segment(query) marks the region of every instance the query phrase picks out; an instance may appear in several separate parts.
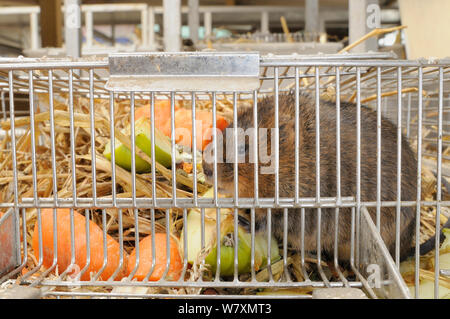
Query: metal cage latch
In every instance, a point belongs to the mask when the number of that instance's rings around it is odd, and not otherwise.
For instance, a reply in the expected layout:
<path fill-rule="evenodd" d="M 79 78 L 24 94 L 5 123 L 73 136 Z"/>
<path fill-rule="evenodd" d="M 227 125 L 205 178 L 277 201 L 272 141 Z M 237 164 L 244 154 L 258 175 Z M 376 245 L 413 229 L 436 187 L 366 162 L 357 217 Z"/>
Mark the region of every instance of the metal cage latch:
<path fill-rule="evenodd" d="M 230 92 L 239 91 L 244 92 L 259 89 L 259 68 L 260 58 L 259 53 L 236 53 L 194 52 L 158 53 L 140 53 L 110 54 L 109 59 L 109 66 L 110 76 L 105 86 L 109 91 L 167 91 L 171 92 L 178 91 L 209 91 Z"/>

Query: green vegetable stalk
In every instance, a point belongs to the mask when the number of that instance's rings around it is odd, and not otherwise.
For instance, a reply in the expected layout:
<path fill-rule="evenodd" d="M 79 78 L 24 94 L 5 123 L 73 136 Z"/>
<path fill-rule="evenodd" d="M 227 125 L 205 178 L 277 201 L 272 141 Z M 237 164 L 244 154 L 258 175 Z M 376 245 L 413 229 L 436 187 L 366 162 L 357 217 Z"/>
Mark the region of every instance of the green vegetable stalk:
<path fill-rule="evenodd" d="M 151 157 L 151 127 L 147 118 L 140 118 L 135 123 L 135 146 Z M 167 167 L 171 167 L 171 140 L 156 128 L 155 129 L 155 161 Z M 115 163 L 124 169 L 131 170 L 131 151 L 117 139 L 115 139 Z M 136 154 L 135 161 L 136 173 L 142 173 L 149 172 L 152 166 L 146 161 L 137 155 Z M 111 145 L 109 141 L 103 153 L 104 156 L 109 160 L 111 160 Z M 130 131 L 130 127 L 128 126 L 123 133 L 129 135 Z"/>

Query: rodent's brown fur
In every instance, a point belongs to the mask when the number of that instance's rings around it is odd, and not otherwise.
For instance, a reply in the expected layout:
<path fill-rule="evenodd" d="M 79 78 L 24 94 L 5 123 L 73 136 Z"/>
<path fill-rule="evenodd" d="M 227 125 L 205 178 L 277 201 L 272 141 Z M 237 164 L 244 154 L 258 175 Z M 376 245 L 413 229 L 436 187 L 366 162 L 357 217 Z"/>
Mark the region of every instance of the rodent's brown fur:
<path fill-rule="evenodd" d="M 316 197 L 315 100 L 307 94 L 299 94 L 299 133 L 300 137 L 299 160 L 299 197 Z M 279 196 L 293 198 L 295 189 L 295 93 L 279 94 Z M 320 100 L 320 192 L 322 197 L 336 197 L 336 104 Z M 376 201 L 377 180 L 377 113 L 361 105 L 361 201 Z M 341 196 L 352 196 L 356 198 L 356 179 L 357 109 L 355 104 L 341 102 L 341 127 Z M 381 131 L 381 201 L 395 201 L 397 186 L 397 127 L 387 119 L 382 118 Z M 416 187 L 417 161 L 406 139 L 402 135 L 401 170 L 401 201 L 415 200 L 417 191 Z M 411 207 L 402 207 L 401 211 L 400 228 L 400 256 L 402 260 L 407 257 L 412 245 L 415 221 L 415 210 Z M 342 261 L 349 261 L 350 255 L 351 214 L 350 208 L 341 208 L 339 212 L 338 258 Z M 321 209 L 321 246 L 326 255 L 333 256 L 335 227 L 335 209 Z M 381 207 L 381 235 L 392 256 L 395 256 L 396 207 Z M 246 163 L 238 163 L 239 185 L 239 197 L 248 198 L 254 197 L 254 164 L 249 162 L 246 156 Z M 301 236 L 301 209 L 288 209 L 288 242 L 291 248 L 300 250 Z M 305 209 L 305 252 L 316 251 L 317 221 L 317 209 Z M 267 97 L 258 102 L 258 128 L 274 128 L 274 97 Z M 218 185 L 221 190 L 234 192 L 234 163 L 218 163 Z M 259 173 L 259 198 L 274 198 L 275 174 L 266 175 Z M 281 241 L 283 237 L 283 209 L 272 209 L 272 231 L 277 239 Z M 238 127 L 245 129 L 253 127 L 253 108 L 239 108 L 238 115 Z M 257 230 L 265 230 L 267 211 L 259 208 L 255 212 Z M 203 163 L 208 180 L 212 180 L 212 164 Z M 369 212 L 375 222 L 376 208 L 369 208 Z M 226 147 L 226 139 L 224 134 L 224 155 Z M 259 172 L 264 165 L 259 163 Z M 268 147 L 270 150 L 270 138 L 268 138 Z M 245 151 L 248 155 L 248 144 Z M 212 143 L 207 148 L 214 147 Z"/>

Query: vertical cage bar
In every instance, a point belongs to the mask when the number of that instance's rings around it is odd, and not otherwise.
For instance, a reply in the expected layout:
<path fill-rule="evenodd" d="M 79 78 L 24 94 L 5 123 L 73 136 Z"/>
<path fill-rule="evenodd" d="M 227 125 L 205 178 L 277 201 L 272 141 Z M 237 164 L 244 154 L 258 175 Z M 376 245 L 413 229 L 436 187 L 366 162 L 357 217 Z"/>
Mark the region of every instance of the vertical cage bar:
<path fill-rule="evenodd" d="M 356 226 L 355 224 L 356 232 L 356 247 L 360 247 L 359 244 L 359 229 L 360 221 L 361 199 L 361 70 L 358 66 L 356 69 L 356 78 L 357 92 L 356 96 L 357 102 L 357 117 L 356 121 L 357 129 L 356 162 L 356 205 Z M 356 251 L 356 264 L 359 265 L 359 248 Z"/>
<path fill-rule="evenodd" d="M 102 231 L 103 237 L 102 235 L 103 241 L 103 262 L 102 266 L 97 273 L 93 278 L 93 281 L 99 280 L 98 279 L 104 271 L 107 265 L 108 256 L 107 247 L 107 231 L 106 214 L 106 210 L 102 208 Z"/>
<path fill-rule="evenodd" d="M 92 194 L 94 206 L 98 206 L 97 201 L 96 177 L 96 160 L 95 137 L 95 130 L 94 107 L 94 71 L 91 67 L 89 70 L 89 91 L 90 123 L 91 145 L 92 172 Z"/>
<path fill-rule="evenodd" d="M 321 180 L 320 175 L 321 174 L 320 169 L 320 73 L 319 75 L 320 69 L 316 65 L 315 70 L 315 130 L 316 138 L 315 136 L 316 178 L 316 203 L 320 205 L 321 199 L 321 189 L 320 184 Z M 321 266 L 321 262 L 322 258 L 321 253 L 322 248 L 321 245 L 321 216 L 322 212 L 320 206 L 317 209 L 317 231 L 316 235 L 317 253 L 317 266 L 321 277 L 328 288 L 329 282 L 326 277 Z"/>
<path fill-rule="evenodd" d="M 339 67 L 336 67 L 336 183 L 336 187 L 337 205 L 340 205 L 342 201 L 341 194 L 341 131 L 340 124 L 341 126 L 340 111 L 341 106 L 340 95 L 340 71 Z"/>
<path fill-rule="evenodd" d="M 89 228 L 90 220 L 90 216 L 89 209 L 85 209 L 85 222 L 86 242 L 86 263 L 84 267 L 79 273 L 77 276 L 76 280 L 80 280 L 81 276 L 88 271 L 89 267 L 90 269 L 91 259 L 90 240 L 90 226 Z"/>
<path fill-rule="evenodd" d="M 239 244 L 238 229 L 238 210 L 236 207 L 234 210 L 234 233 L 233 231 L 234 239 L 234 281 L 237 282 L 238 280 L 238 261 L 239 263 L 238 256 L 238 248 Z"/>
<path fill-rule="evenodd" d="M 123 251 L 124 253 L 123 236 L 123 212 L 121 208 L 119 208 L 118 211 L 118 222 L 119 242 L 119 264 L 115 271 L 114 272 L 108 280 L 109 281 L 113 281 L 117 276 L 124 265 L 124 256 Z"/>
<path fill-rule="evenodd" d="M 415 298 L 419 298 L 419 284 L 420 286 L 419 277 L 420 255 L 420 230 L 421 208 L 421 187 L 422 181 L 421 176 L 422 154 L 422 118 L 423 96 L 422 92 L 423 88 L 423 68 L 419 66 L 418 71 L 418 108 L 417 137 L 417 181 L 416 214 L 415 237 L 415 274 L 414 278 L 415 286 Z"/>
<path fill-rule="evenodd" d="M 39 207 L 38 201 L 37 186 L 37 171 L 36 162 L 37 164 L 36 155 L 36 131 L 35 124 L 34 101 L 34 91 L 33 72 L 31 69 L 29 72 L 29 93 L 30 115 L 31 139 L 32 164 L 32 171 L 33 189 L 33 193 L 34 203 L 35 207 Z"/>
<path fill-rule="evenodd" d="M 256 89 L 253 93 L 253 121 L 254 125 L 253 140 L 253 147 L 254 175 L 254 204 L 258 206 L 259 200 L 259 175 L 258 177 L 259 171 L 259 161 L 258 150 L 259 146 L 258 135 L 258 122 L 257 99 L 257 93 Z"/>
<path fill-rule="evenodd" d="M 117 207 L 116 181 L 115 150 L 115 118 L 114 113 L 115 109 L 114 94 L 113 92 L 110 92 L 110 110 L 109 108 L 110 116 L 110 126 L 111 160 L 111 171 L 112 193 L 112 199 L 113 207 Z"/>
<path fill-rule="evenodd" d="M 283 258 L 284 274 L 286 278 L 287 281 L 291 281 L 288 269 L 288 262 L 287 258 L 288 254 L 288 209 L 284 207 L 283 212 Z"/>
<path fill-rule="evenodd" d="M 213 145 L 214 149 L 213 150 L 214 154 L 213 165 L 213 181 L 214 203 L 214 207 L 218 207 L 218 190 L 217 169 L 217 165 L 218 159 L 217 155 L 218 149 L 217 150 L 218 145 L 217 140 L 217 113 L 216 96 L 216 92 L 212 92 L 212 108 L 213 130 Z M 223 139 L 223 134 L 221 140 L 223 144 Z M 221 148 L 223 145 L 222 143 Z M 223 158 L 223 153 L 222 156 Z"/>
<path fill-rule="evenodd" d="M 376 204 L 376 226 L 379 232 L 381 227 L 381 175 L 382 177 L 381 170 L 381 128 L 382 124 L 381 117 L 381 68 L 377 66 L 377 181 Z"/>
<path fill-rule="evenodd" d="M 49 69 L 48 73 L 49 95 L 49 100 L 50 122 L 50 134 L 51 150 L 52 172 L 53 193 L 54 201 L 54 205 L 57 206 L 58 193 L 57 184 L 56 160 L 55 139 L 55 134 L 54 111 L 54 106 L 53 83 L 53 71 Z"/>
<path fill-rule="evenodd" d="M 155 247 L 155 210 L 153 207 L 151 210 L 151 238 L 152 252 L 154 252 L 156 248 Z M 152 262 L 151 267 L 148 273 L 144 279 L 144 282 L 148 282 L 148 281 L 150 277 L 154 271 L 156 263 L 156 254 L 152 254 Z M 188 231 L 184 232 L 187 233 L 187 232 Z"/>
<path fill-rule="evenodd" d="M 187 234 L 189 230 L 188 231 L 187 218 L 187 209 L 183 207 L 183 268 L 182 273 L 179 279 L 180 282 L 184 281 L 184 278 L 187 270 L 188 264 L 188 238 Z"/>
<path fill-rule="evenodd" d="M 315 125 L 315 155 L 316 163 L 315 167 L 316 171 L 315 170 L 316 184 L 316 203 L 319 204 L 320 202 L 320 112 L 320 86 L 319 67 L 315 67 Z M 318 217 L 320 214 L 320 207 L 318 210 Z"/>
<path fill-rule="evenodd" d="M 400 268 L 400 238 L 401 198 L 401 158 L 402 136 L 402 92 L 402 68 L 398 66 L 397 73 L 397 131 L 397 184 L 396 211 L 396 233 L 395 256 L 396 266 Z"/>
<path fill-rule="evenodd" d="M 339 240 L 339 236 L 338 238 L 339 232 L 339 220 L 340 212 L 339 208 L 335 208 L 335 227 L 334 248 L 334 266 L 337 273 L 339 277 L 343 283 L 345 287 L 350 287 L 348 281 L 345 277 L 340 269 L 339 264 L 338 256 L 338 252 L 339 246 L 338 248 Z"/>
<path fill-rule="evenodd" d="M 272 227 L 272 212 L 271 208 L 267 208 L 267 239 L 268 243 L 267 250 L 267 262 L 268 266 L 269 282 L 273 282 L 274 281 L 273 277 L 272 268 L 271 247 Z"/>
<path fill-rule="evenodd" d="M 173 206 L 176 207 L 177 205 L 176 200 L 177 196 L 176 191 L 177 186 L 176 185 L 176 160 L 175 156 L 176 152 L 176 143 L 175 145 L 176 138 L 175 117 L 175 92 L 171 92 L 170 94 L 171 116 L 171 146 L 172 164 L 171 168 L 172 174 L 172 196 Z"/>
<path fill-rule="evenodd" d="M 217 250 L 216 263 L 217 267 L 216 269 L 215 282 L 220 282 L 221 259 L 221 233 L 220 229 L 221 221 L 221 216 L 220 209 L 216 207 L 216 252 Z"/>
<path fill-rule="evenodd" d="M 69 83 L 69 106 L 70 128 L 70 150 L 71 154 L 72 186 L 73 206 L 76 207 L 77 205 L 77 196 L 76 173 L 76 159 L 75 148 L 76 140 L 75 136 L 74 119 L 74 112 L 73 89 L 73 70 L 69 68 L 69 74 L 68 76 L 69 80 L 68 85 Z M 112 139 L 111 146 L 114 150 L 114 142 Z M 114 162 L 114 152 L 112 152 L 112 162 Z"/>
<path fill-rule="evenodd" d="M 130 92 L 130 122 L 131 130 L 130 134 L 131 142 L 131 175 L 132 181 L 131 179 L 132 193 L 132 206 L 136 208 L 136 147 L 135 124 L 135 94 L 134 92 Z"/>
<path fill-rule="evenodd" d="M 274 121 L 275 131 L 274 129 L 275 136 L 274 140 L 275 144 L 274 150 L 275 150 L 275 201 L 275 206 L 279 206 L 279 196 L 280 198 L 279 189 L 279 79 L 278 81 L 279 75 L 279 68 L 275 66 L 274 73 L 274 82 L 275 94 L 274 117 Z"/>
<path fill-rule="evenodd" d="M 60 276 L 60 278 L 64 278 L 66 277 L 68 273 L 72 271 L 74 267 L 76 259 L 75 258 L 75 234 L 74 213 L 74 209 L 70 207 L 70 214 L 69 212 L 70 220 L 70 239 L 71 253 L 71 257 L 70 264 Z"/>
<path fill-rule="evenodd" d="M 350 235 L 351 233 L 350 240 L 350 264 L 353 270 L 354 269 L 355 270 L 356 269 L 355 260 L 355 228 L 355 212 L 356 208 L 352 206 L 351 211 L 351 228 Z"/>
<path fill-rule="evenodd" d="M 295 186 L 295 195 L 294 193 L 295 198 L 294 201 L 297 206 L 299 202 L 299 182 L 300 184 L 299 175 L 299 151 L 300 147 L 299 126 L 299 115 L 300 117 L 299 110 L 299 71 L 298 67 L 295 67 L 295 124 L 295 182 L 294 180 Z"/>
<path fill-rule="evenodd" d="M 309 281 L 309 277 L 305 266 L 305 208 L 302 207 L 301 210 L 301 237 L 300 241 L 301 251 L 301 267 L 303 275 L 303 276 L 305 279 L 305 280 Z"/>
<path fill-rule="evenodd" d="M 155 152 L 156 154 L 155 147 L 155 93 L 151 92 L 150 110 L 151 116 L 150 122 L 151 126 L 151 165 L 152 187 L 152 206 L 154 209 L 157 205 L 156 179 L 156 170 L 155 165 L 156 167 Z M 173 153 L 171 157 L 174 157 Z"/>
<path fill-rule="evenodd" d="M 250 211 L 250 219 L 251 226 L 250 224 L 251 230 L 251 281 L 254 282 L 256 281 L 255 264 L 255 209 L 253 206 Z"/>
<path fill-rule="evenodd" d="M 192 147 L 193 169 L 193 198 L 194 206 L 196 207 L 198 206 L 197 179 L 197 143 L 196 120 L 196 97 L 194 92 L 191 93 L 192 107 Z M 202 135 L 202 131 L 198 133 Z"/>
<path fill-rule="evenodd" d="M 438 77 L 439 75 L 438 108 L 438 125 L 437 148 L 437 186 L 436 201 L 437 199 L 435 222 L 436 226 L 435 235 L 435 265 L 434 270 L 435 274 L 434 283 L 434 297 L 435 299 L 439 298 L 439 277 L 440 273 L 439 268 L 439 261 L 440 231 L 440 218 L 441 212 L 442 190 L 442 136 L 443 130 L 442 126 L 443 114 L 443 93 L 444 89 L 443 84 L 443 68 L 439 66 L 439 70 Z"/>
<path fill-rule="evenodd" d="M 406 127 L 406 137 L 409 138 L 410 136 L 410 131 L 411 113 L 411 98 L 412 94 L 410 93 L 408 93 L 407 98 L 408 96 L 407 103 L 407 110 Z"/>
<path fill-rule="evenodd" d="M 14 239 L 17 244 L 16 245 L 16 250 L 17 262 L 18 264 L 20 260 L 21 262 L 22 256 L 21 251 L 20 242 L 25 240 L 21 240 L 20 225 L 20 208 L 16 207 L 14 208 L 15 228 L 15 235 L 16 235 Z M 23 263 L 16 268 L 16 270 L 19 269 L 19 271 L 25 267 L 26 263 L 23 262 Z M 23 221 L 27 220 L 22 215 L 22 221 Z M 25 231 L 21 236 L 25 236 Z M 25 251 L 22 255 L 26 255 Z M 21 223 L 26 225 L 26 222 Z M 0 282 L 2 281 L 0 277 Z M 26 258 L 28 257 L 24 257 L 24 259 Z"/>
<path fill-rule="evenodd" d="M 233 131 L 233 137 L 234 159 L 234 202 L 237 207 L 238 204 L 239 191 L 238 178 L 238 160 L 239 162 L 238 155 L 238 124 L 237 97 L 237 93 L 233 91 L 233 124 L 234 122 Z"/>
<path fill-rule="evenodd" d="M 72 207 L 70 210 L 70 219 L 71 239 L 71 261 L 69 266 L 66 270 L 66 274 L 70 271 L 71 271 L 73 267 L 75 264 L 76 259 L 75 252 L 75 229 L 74 214 L 74 210 Z M 60 276 L 63 277 L 63 276 L 64 275 Z"/>
<path fill-rule="evenodd" d="M 52 214 L 53 222 L 53 261 L 51 266 L 43 273 L 42 272 L 41 278 L 44 279 L 56 266 L 58 262 L 58 225 L 57 221 L 56 208 L 53 208 L 53 216 Z M 35 281 L 36 284 L 39 281 Z"/>
<path fill-rule="evenodd" d="M 200 210 L 201 218 L 201 246 L 202 252 L 205 248 L 205 208 L 201 208 Z M 203 273 L 200 273 L 200 279 L 203 280 Z M 203 258 L 201 262 L 203 266 L 205 262 Z"/>
<path fill-rule="evenodd" d="M 139 220 L 138 211 L 135 207 L 133 210 L 134 219 L 135 237 L 135 249 L 136 255 L 135 264 L 133 269 L 129 275 L 127 279 L 132 280 L 138 269 L 140 264 L 140 253 L 139 224 Z"/>
<path fill-rule="evenodd" d="M 341 186 L 341 115 L 340 117 L 341 102 L 340 97 L 341 93 L 340 80 L 341 80 L 340 73 L 340 68 L 336 66 L 335 70 L 336 74 L 335 82 L 336 80 L 336 205 L 339 206 L 342 204 Z M 334 250 L 334 266 L 338 275 L 345 286 L 349 286 L 347 281 L 341 271 L 339 266 L 338 259 L 339 232 L 339 224 L 340 208 L 336 206 L 335 213 L 335 227 Z"/>

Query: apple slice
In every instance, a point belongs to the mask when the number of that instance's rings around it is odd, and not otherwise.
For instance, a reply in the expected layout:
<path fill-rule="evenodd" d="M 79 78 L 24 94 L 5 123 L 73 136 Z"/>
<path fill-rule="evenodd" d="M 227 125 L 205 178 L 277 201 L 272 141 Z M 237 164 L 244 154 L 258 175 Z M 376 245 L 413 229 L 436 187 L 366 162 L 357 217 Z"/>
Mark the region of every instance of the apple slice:
<path fill-rule="evenodd" d="M 210 209 L 205 209 L 204 230 L 205 250 L 203 254 L 202 250 L 201 237 L 202 232 L 201 215 L 199 209 L 191 209 L 188 214 L 186 224 L 182 231 L 180 239 L 181 249 L 184 249 L 184 233 L 187 227 L 187 258 L 189 263 L 200 262 L 202 258 L 202 255 L 206 255 L 205 263 L 211 266 L 211 270 L 215 273 L 217 265 L 217 251 L 216 212 L 215 208 Z M 220 229 L 221 241 L 220 258 L 221 268 L 220 275 L 227 276 L 234 275 L 234 223 L 233 210 L 228 208 L 220 209 L 221 222 Z M 247 273 L 251 271 L 251 234 L 244 227 L 238 226 L 238 274 Z M 267 236 L 257 232 L 255 235 L 255 251 L 254 255 L 255 267 L 255 271 L 267 265 L 268 255 L 268 249 Z M 272 235 L 271 244 L 271 260 L 274 261 L 280 258 L 277 241 Z M 213 197 L 213 189 L 210 188 L 202 197 Z"/>
<path fill-rule="evenodd" d="M 148 119 L 142 117 L 135 122 L 135 146 L 151 157 L 151 127 Z M 156 128 L 155 129 L 155 160 L 159 163 L 166 167 L 171 167 L 171 140 Z M 115 163 L 124 169 L 131 170 L 131 151 L 117 139 L 115 139 Z M 146 161 L 137 155 L 136 155 L 135 159 L 136 173 L 142 173 L 149 172 L 151 168 L 151 164 Z M 111 144 L 108 142 L 103 153 L 104 156 L 109 160 L 111 160 Z M 129 136 L 130 134 L 130 125 L 121 132 Z"/>
<path fill-rule="evenodd" d="M 242 227 L 238 226 L 238 274 L 249 273 L 251 270 L 251 234 Z M 229 232 L 222 237 L 220 255 L 220 267 L 221 265 L 220 274 L 224 276 L 230 276 L 234 274 L 234 255 L 235 245 L 233 232 Z M 257 232 L 255 235 L 255 242 L 254 265 L 256 271 L 267 265 L 268 256 L 267 243 L 267 236 Z M 217 268 L 217 246 L 215 245 L 209 254 L 205 259 L 205 262 L 211 266 L 211 270 L 215 272 Z M 280 258 L 278 246 L 276 239 L 272 235 L 271 242 L 271 261 L 274 262 Z"/>
<path fill-rule="evenodd" d="M 183 228 L 182 232 L 180 236 L 180 248 L 184 250 L 184 232 L 187 228 L 187 254 L 188 262 L 192 264 L 196 261 L 201 253 L 202 247 L 201 236 L 202 232 L 201 221 L 201 212 L 195 209 L 189 211 L 187 218 L 187 226 Z M 205 229 L 204 233 L 205 239 L 205 247 L 210 247 L 216 240 L 216 229 L 215 208 L 214 211 L 214 216 L 209 214 L 205 210 L 205 220 L 204 225 Z M 221 215 L 221 221 L 228 218 L 230 216 L 226 209 L 221 209 L 220 213 Z"/>

